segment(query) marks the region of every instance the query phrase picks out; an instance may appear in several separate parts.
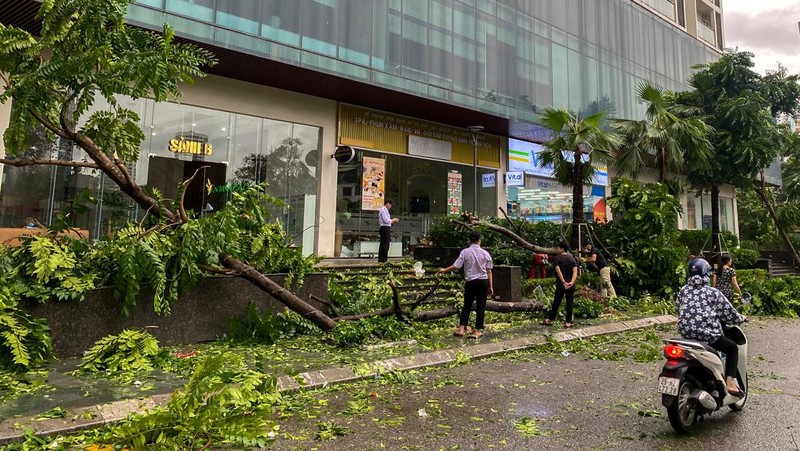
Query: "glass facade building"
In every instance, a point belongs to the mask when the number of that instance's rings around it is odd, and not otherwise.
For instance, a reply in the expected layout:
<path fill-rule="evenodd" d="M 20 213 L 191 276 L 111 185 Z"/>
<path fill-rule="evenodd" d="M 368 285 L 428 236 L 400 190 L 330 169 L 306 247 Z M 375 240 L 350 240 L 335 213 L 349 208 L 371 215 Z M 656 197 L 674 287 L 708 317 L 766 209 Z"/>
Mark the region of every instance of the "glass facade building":
<path fill-rule="evenodd" d="M 580 114 L 606 110 L 614 117 L 641 119 L 647 105 L 636 97 L 637 84 L 646 81 L 670 90 L 685 90 L 694 65 L 715 61 L 723 42 L 720 6 L 710 0 L 135 0 L 127 7 L 127 23 L 157 32 L 167 22 L 180 38 L 208 48 L 217 54 L 221 63 L 210 71 L 217 79 L 199 81 L 189 102 L 156 104 L 149 100 L 128 101 L 128 107 L 139 113 L 146 138 L 133 171 L 138 183 L 164 191 L 166 197 L 201 164 L 210 166 L 203 175 L 205 190 L 199 190 L 191 208 L 202 216 L 223 207 L 231 192 L 246 183 L 269 182 L 270 192 L 289 205 L 274 212 L 306 252 L 326 256 L 371 254 L 377 234 L 377 214 L 364 202 L 365 159 L 382 161 L 385 195 L 395 201 L 392 213 L 401 219 L 394 231 L 392 254 L 407 254 L 426 230 L 431 216 L 470 209 L 474 197 L 478 213 L 493 216 L 501 205 L 533 220 L 569 221 L 568 190 L 546 174 L 524 175 L 522 185 L 509 190 L 504 181 L 509 168 L 509 142 L 540 143 L 549 138 L 534 122 L 543 107 L 566 107 Z M 74 216 L 75 225 L 97 238 L 113 231 L 114 223 L 143 214 L 123 201 L 103 176 L 86 169 L 0 167 L 0 227 L 16 227 L 31 215 L 47 223 L 86 187 L 97 201 L 88 212 Z M 586 188 L 587 215 L 604 219 L 607 178 Z M 65 143 L 41 142 L 31 152 L 63 159 L 82 159 L 81 152 Z M 34 30 L 36 0 L 9 0 L 0 5 L 0 20 L 26 8 L 32 12 L 20 21 Z M 329 158 L 339 145 L 355 148 L 356 160 L 340 165 Z M 692 218 L 683 222 L 689 227 L 702 227 L 706 220 L 702 202 L 697 197 Z M 359 123 L 342 113 L 355 108 L 363 115 L 385 119 Z M 465 126 L 484 126 L 475 150 Z M 230 102 L 217 94 L 222 83 L 229 85 Z"/>
<path fill-rule="evenodd" d="M 434 100 L 514 120 L 533 121 L 536 109 L 550 105 L 580 111 L 599 106 L 627 119 L 642 116 L 645 106 L 636 99 L 636 83 L 645 80 L 671 90 L 684 90 L 692 65 L 715 60 L 718 52 L 632 0 L 271 0 L 136 0 L 129 10 L 130 22 L 158 30 L 163 22 L 169 22 L 181 36 L 201 42 Z"/>

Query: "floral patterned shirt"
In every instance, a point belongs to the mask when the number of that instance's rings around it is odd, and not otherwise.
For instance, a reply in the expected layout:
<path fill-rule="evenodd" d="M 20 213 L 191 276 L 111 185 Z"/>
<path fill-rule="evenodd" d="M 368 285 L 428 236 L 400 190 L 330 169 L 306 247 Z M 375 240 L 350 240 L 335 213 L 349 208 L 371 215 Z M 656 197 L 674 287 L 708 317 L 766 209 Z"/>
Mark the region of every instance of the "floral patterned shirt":
<path fill-rule="evenodd" d="M 717 277 L 716 284 L 717 289 L 721 291 L 726 297 L 729 301 L 733 301 L 734 297 L 734 289 L 733 285 L 732 280 L 736 275 L 736 270 L 730 267 L 723 267 L 721 275 Z"/>
<path fill-rule="evenodd" d="M 692 276 L 680 290 L 677 298 L 678 324 L 678 330 L 683 338 L 712 343 L 723 335 L 722 322 L 732 325 L 740 324 L 744 319 L 720 291 L 710 286 L 708 277 Z"/>

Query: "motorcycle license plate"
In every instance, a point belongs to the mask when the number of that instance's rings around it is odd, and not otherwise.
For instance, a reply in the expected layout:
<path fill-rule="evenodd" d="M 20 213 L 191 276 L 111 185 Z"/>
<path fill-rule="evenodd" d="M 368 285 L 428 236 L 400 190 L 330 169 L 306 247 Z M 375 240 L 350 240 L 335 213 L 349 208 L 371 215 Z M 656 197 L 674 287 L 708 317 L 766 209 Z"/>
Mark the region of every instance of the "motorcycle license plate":
<path fill-rule="evenodd" d="M 680 383 L 680 379 L 676 378 L 666 377 L 659 377 L 658 392 L 664 394 L 673 396 L 677 396 L 678 394 Z"/>

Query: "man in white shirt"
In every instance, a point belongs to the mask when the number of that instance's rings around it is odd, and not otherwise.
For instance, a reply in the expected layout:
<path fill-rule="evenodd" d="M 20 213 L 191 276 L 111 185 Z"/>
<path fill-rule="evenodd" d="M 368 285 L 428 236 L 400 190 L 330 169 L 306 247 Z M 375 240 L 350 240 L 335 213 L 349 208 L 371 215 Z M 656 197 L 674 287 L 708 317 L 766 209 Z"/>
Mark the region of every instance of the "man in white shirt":
<path fill-rule="evenodd" d="M 393 205 L 393 201 L 390 199 L 386 199 L 383 206 L 379 210 L 378 214 L 379 218 L 379 232 L 380 240 L 378 256 L 378 263 L 388 262 L 388 253 L 390 245 L 391 237 L 390 231 L 393 224 L 399 221 L 399 218 L 391 218 L 389 211 Z"/>
<path fill-rule="evenodd" d="M 470 235 L 470 246 L 462 251 L 453 265 L 439 269 L 440 274 L 457 270 L 463 267 L 465 276 L 464 301 L 462 308 L 459 327 L 454 334 L 460 337 L 469 332 L 468 323 L 473 304 L 476 308 L 476 315 L 475 330 L 468 338 L 479 339 L 483 334 L 484 318 L 487 296 L 493 295 L 493 279 L 492 272 L 493 264 L 491 255 L 481 247 L 481 234 L 473 231 Z"/>

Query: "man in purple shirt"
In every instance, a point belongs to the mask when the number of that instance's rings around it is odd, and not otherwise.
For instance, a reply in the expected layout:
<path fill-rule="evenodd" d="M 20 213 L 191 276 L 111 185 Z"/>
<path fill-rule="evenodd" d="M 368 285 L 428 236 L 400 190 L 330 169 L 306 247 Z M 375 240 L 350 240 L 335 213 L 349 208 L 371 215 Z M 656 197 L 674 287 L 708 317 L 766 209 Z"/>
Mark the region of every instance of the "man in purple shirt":
<path fill-rule="evenodd" d="M 379 234 L 380 240 L 378 256 L 378 262 L 380 263 L 388 261 L 388 253 L 390 245 L 391 236 L 390 231 L 393 224 L 399 221 L 399 218 L 391 218 L 389 211 L 393 205 L 393 201 L 390 199 L 386 199 L 383 206 L 379 210 Z"/>
<path fill-rule="evenodd" d="M 459 256 L 453 265 L 439 270 L 442 274 L 464 268 L 465 284 L 463 305 L 460 317 L 460 325 L 454 335 L 462 336 L 469 331 L 468 322 L 474 301 L 476 304 L 476 315 L 475 330 L 468 338 L 478 339 L 483 335 L 482 330 L 484 326 L 484 318 L 487 296 L 493 294 L 492 257 L 485 249 L 481 248 L 481 234 L 473 231 L 470 235 L 471 246 L 461 251 Z"/>

